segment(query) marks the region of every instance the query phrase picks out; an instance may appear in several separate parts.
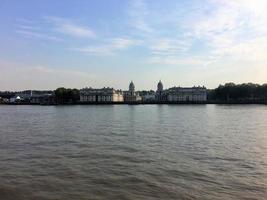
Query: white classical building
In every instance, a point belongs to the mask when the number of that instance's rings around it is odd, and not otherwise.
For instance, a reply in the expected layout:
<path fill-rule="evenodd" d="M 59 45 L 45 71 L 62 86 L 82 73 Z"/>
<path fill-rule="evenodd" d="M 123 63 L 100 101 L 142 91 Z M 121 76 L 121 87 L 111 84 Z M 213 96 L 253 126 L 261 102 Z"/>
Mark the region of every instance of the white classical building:
<path fill-rule="evenodd" d="M 197 86 L 199 87 L 174 87 L 167 89 L 163 90 L 163 85 L 161 81 L 160 80 L 157 86 L 156 97 L 157 98 L 155 98 L 157 102 L 202 102 L 207 101 L 207 91 L 205 87 L 203 86 L 204 87 Z"/>
<path fill-rule="evenodd" d="M 204 86 L 202 87 L 193 87 L 189 88 L 175 87 L 170 88 L 166 91 L 167 95 L 167 101 L 172 102 L 203 102 L 207 100 L 207 91 L 205 87 Z"/>
<path fill-rule="evenodd" d="M 116 90 L 112 88 L 105 88 L 105 87 L 101 89 L 85 88 L 81 89 L 80 92 L 80 102 L 86 103 L 87 102 L 123 102 L 123 94 L 121 90 Z"/>
<path fill-rule="evenodd" d="M 142 99 L 138 92 L 135 92 L 135 86 L 132 80 L 129 85 L 129 90 L 124 92 L 124 101 L 127 102 L 132 102 L 141 101 Z"/>

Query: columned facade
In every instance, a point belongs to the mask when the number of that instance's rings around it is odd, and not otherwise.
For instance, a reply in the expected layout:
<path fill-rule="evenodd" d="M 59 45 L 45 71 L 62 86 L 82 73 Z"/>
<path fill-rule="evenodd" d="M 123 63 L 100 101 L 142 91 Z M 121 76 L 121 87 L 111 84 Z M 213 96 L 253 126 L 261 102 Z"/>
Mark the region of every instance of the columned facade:
<path fill-rule="evenodd" d="M 207 100 L 207 92 L 205 87 L 196 87 L 188 88 L 174 87 L 169 89 L 168 89 L 167 93 L 168 93 L 167 97 L 167 101 L 172 102 L 203 102 Z"/>
<path fill-rule="evenodd" d="M 156 101 L 159 102 L 202 102 L 207 101 L 207 91 L 205 87 L 203 86 L 204 87 L 197 86 L 199 87 L 187 87 L 189 88 L 181 87 L 173 87 L 165 90 L 163 89 L 163 85 L 161 81 L 160 80 L 157 86 L 156 97 Z"/>
<path fill-rule="evenodd" d="M 116 90 L 112 88 L 104 88 L 100 89 L 86 88 L 80 90 L 80 102 L 84 103 L 89 102 L 87 103 L 94 102 L 130 102 L 139 102 L 144 101 L 168 103 L 169 102 L 203 102 L 207 101 L 207 89 L 203 86 L 204 87 L 197 86 L 199 87 L 174 87 L 164 90 L 162 81 L 158 81 L 156 92 L 151 93 L 151 91 L 141 91 L 142 98 L 139 94 L 139 92 L 136 92 L 134 83 L 131 81 L 129 85 L 129 90 L 123 92 L 120 90 Z"/>
<path fill-rule="evenodd" d="M 94 88 L 85 88 L 80 90 L 80 102 L 119 102 L 123 102 L 123 95 L 121 90 L 116 90 L 112 88 L 92 89 Z"/>
<path fill-rule="evenodd" d="M 132 80 L 129 85 L 129 90 L 124 92 L 124 101 L 127 102 L 132 102 L 141 101 L 141 97 L 140 97 L 138 92 L 135 92 L 135 86 Z"/>

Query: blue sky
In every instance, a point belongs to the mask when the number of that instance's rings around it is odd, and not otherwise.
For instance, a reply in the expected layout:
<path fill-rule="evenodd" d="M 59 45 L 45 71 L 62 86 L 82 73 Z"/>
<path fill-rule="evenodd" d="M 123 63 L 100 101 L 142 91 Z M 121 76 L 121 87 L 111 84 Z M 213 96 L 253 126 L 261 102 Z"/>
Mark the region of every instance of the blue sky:
<path fill-rule="evenodd" d="M 0 0 L 0 90 L 45 89 L 54 89 L 60 86 L 75 88 L 111 86 L 120 89 L 127 89 L 130 79 L 134 81 L 137 89 L 155 89 L 159 78 L 163 81 L 164 87 L 204 85 L 209 88 L 213 88 L 224 82 L 251 82 L 262 83 L 267 82 L 267 14 L 266 10 L 267 4 L 266 0 L 237 0 L 233 1 L 225 0 L 180 0 L 176 1 L 168 0 L 94 0 L 90 1 L 82 0 L 73 1 L 35 0 Z"/>

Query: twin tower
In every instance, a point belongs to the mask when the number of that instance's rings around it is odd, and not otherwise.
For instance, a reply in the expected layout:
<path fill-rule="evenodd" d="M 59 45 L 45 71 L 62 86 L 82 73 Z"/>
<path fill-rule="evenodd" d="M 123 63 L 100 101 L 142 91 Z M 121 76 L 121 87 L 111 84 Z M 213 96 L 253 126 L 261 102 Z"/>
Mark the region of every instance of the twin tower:
<path fill-rule="evenodd" d="M 162 80 L 160 80 L 157 85 L 157 92 L 163 92 L 163 85 L 161 81 Z M 129 92 L 135 92 L 135 86 L 132 80 L 129 85 Z"/>
<path fill-rule="evenodd" d="M 137 92 L 135 92 L 135 86 L 132 80 L 129 85 L 129 90 L 125 92 L 124 93 L 124 101 L 129 102 L 137 101 L 141 101 L 142 99 L 139 95 L 139 93 Z M 161 81 L 162 80 L 160 80 L 157 85 L 157 90 L 155 94 L 154 95 L 153 99 L 159 101 L 166 101 L 167 99 L 166 93 L 165 95 L 163 88 L 163 85 Z"/>

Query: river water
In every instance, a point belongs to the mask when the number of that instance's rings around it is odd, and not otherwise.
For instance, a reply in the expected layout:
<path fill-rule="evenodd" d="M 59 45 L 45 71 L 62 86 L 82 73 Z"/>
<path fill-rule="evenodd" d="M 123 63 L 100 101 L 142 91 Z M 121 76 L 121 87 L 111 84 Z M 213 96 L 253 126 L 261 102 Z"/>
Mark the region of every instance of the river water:
<path fill-rule="evenodd" d="M 1 105 L 0 110 L 0 199 L 7 200 L 52 200 L 114 199 L 145 200 L 154 199 L 267 199 L 267 106 L 260 105 L 105 105 L 59 106 L 13 106 Z"/>

